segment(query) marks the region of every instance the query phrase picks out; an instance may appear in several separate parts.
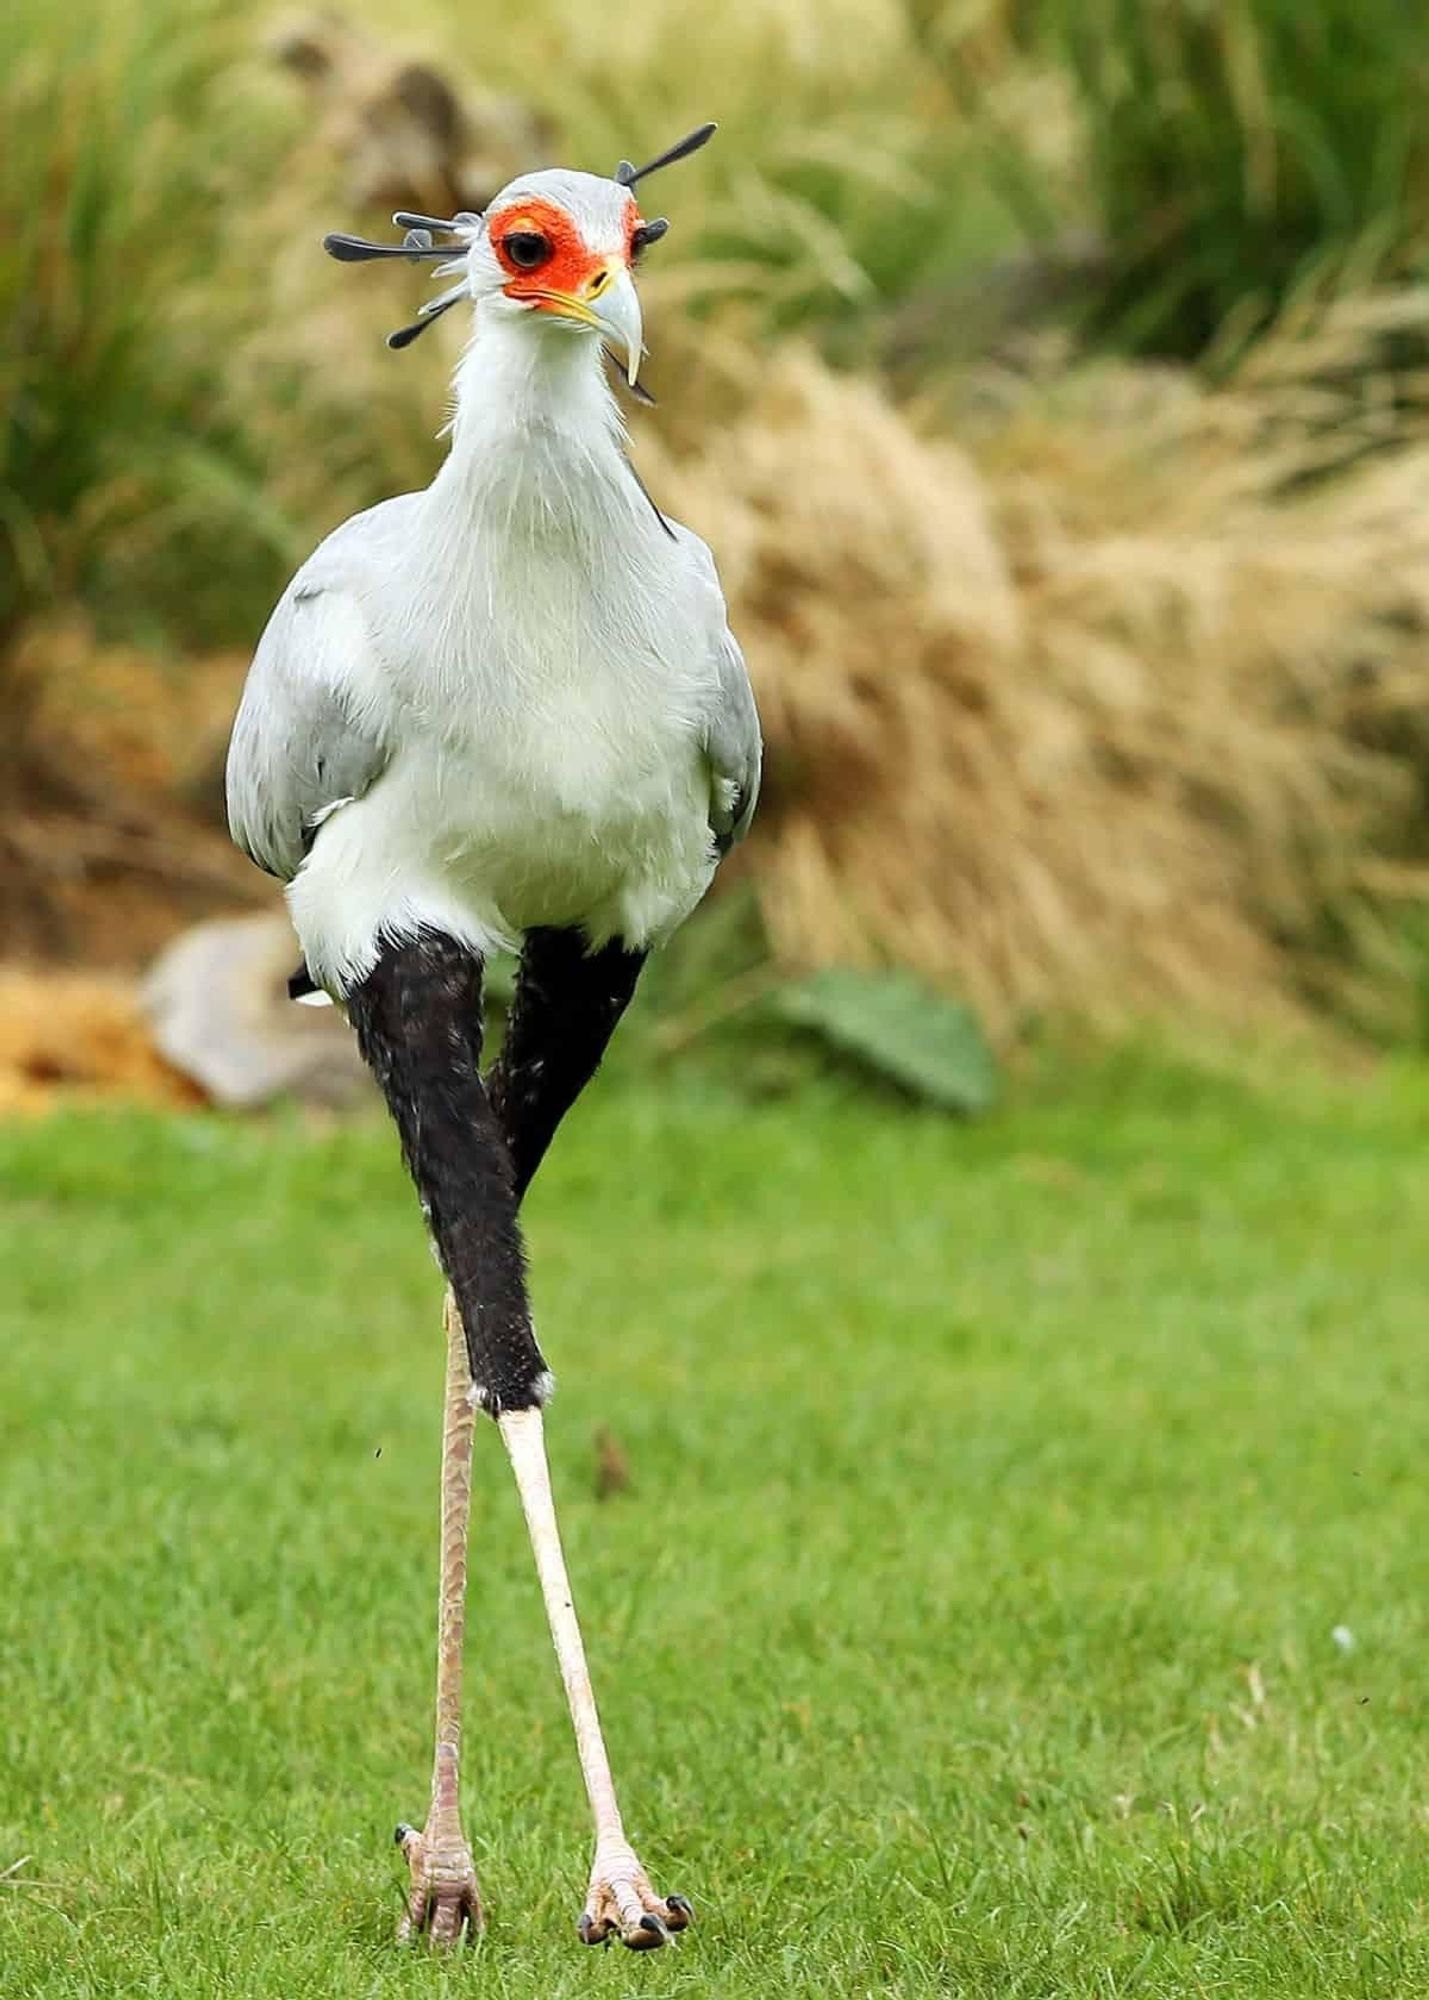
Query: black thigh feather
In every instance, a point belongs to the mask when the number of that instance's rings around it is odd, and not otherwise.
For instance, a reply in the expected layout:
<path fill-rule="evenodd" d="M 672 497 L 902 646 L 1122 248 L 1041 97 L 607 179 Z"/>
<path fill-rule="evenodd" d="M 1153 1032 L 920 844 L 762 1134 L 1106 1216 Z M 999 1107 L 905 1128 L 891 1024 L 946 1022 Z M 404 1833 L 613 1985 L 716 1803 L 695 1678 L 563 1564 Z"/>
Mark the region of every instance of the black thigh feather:
<path fill-rule="evenodd" d="M 458 1304 L 477 1397 L 493 1416 L 541 1403 L 550 1384 L 531 1324 L 512 1162 L 500 1120 L 480 1077 L 483 966 L 480 958 L 445 935 L 425 933 L 414 939 L 385 946 L 373 970 L 344 996 L 360 1050 L 376 1076 L 400 1134 L 404 1158 L 423 1204 L 438 1255 Z"/>
<path fill-rule="evenodd" d="M 615 941 L 592 953 L 578 930 L 538 927 L 527 933 L 504 1045 L 487 1078 L 487 1090 L 507 1141 L 518 1203 L 531 1181 L 560 1122 L 597 1069 L 614 1030 L 632 996 L 646 956 Z"/>

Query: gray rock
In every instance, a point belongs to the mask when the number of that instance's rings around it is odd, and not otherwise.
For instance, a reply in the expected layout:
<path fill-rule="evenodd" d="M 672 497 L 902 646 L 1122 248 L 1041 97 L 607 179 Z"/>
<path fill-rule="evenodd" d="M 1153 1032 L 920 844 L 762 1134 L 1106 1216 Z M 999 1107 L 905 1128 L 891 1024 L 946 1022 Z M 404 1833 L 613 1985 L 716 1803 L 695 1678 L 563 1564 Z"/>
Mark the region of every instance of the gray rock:
<path fill-rule="evenodd" d="M 283 1097 L 339 1109 L 365 1100 L 373 1087 L 343 1014 L 336 1008 L 297 1005 L 288 998 L 287 981 L 299 962 L 300 953 L 285 914 L 208 920 L 181 935 L 159 956 L 143 985 L 142 998 L 157 1048 L 172 1065 L 199 1085 L 218 1105 L 250 1109 Z"/>

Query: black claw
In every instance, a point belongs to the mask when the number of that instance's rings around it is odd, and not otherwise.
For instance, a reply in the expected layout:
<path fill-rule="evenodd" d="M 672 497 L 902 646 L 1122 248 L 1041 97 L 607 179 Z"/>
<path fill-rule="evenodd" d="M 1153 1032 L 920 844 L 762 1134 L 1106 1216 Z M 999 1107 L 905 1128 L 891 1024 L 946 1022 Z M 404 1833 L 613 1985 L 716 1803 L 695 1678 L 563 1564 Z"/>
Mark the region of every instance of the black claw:
<path fill-rule="evenodd" d="M 404 1822 L 398 1822 L 394 1832 L 394 1844 L 399 1848 L 403 1847 L 407 1838 L 415 1832 L 414 1828 Z"/>
<path fill-rule="evenodd" d="M 661 1947 L 670 1941 L 671 1933 L 661 1917 L 655 1913 L 647 1913 L 641 1916 L 635 1935 L 626 1935 L 625 1941 L 631 1949 L 653 1949 Z"/>
<path fill-rule="evenodd" d="M 608 1948 L 611 1942 L 610 1927 L 600 1928 L 589 1912 L 583 1909 L 578 1920 L 578 1933 L 582 1943 L 588 1946 L 602 1945 Z"/>
<path fill-rule="evenodd" d="M 687 1923 L 694 1921 L 694 1911 L 689 1899 L 680 1894 L 672 1894 L 666 1898 L 667 1908 L 672 1912 L 682 1915 Z"/>

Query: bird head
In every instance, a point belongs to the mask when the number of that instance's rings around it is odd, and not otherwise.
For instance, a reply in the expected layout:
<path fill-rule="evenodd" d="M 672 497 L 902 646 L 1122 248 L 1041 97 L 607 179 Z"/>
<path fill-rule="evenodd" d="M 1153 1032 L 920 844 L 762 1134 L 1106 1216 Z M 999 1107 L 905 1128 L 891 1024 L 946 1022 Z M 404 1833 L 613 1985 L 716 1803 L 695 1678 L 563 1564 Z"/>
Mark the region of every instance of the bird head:
<path fill-rule="evenodd" d="M 667 233 L 668 221 L 643 217 L 634 190 L 639 181 L 703 146 L 717 128 L 710 122 L 641 168 L 623 160 L 610 178 L 558 168 L 522 175 L 500 191 L 482 215 L 464 213 L 447 220 L 398 212 L 393 223 L 407 230 L 402 244 L 382 245 L 339 233 L 324 237 L 324 248 L 338 260 L 352 262 L 391 257 L 438 262 L 438 275 L 458 278 L 458 282 L 422 307 L 415 323 L 389 336 L 389 346 L 404 348 L 449 308 L 470 297 L 491 313 L 513 316 L 534 315 L 609 343 L 634 389 L 643 352 L 641 311 L 632 273 L 644 250 Z"/>
<path fill-rule="evenodd" d="M 587 330 L 612 343 L 630 382 L 635 383 L 643 350 L 641 309 L 632 274 L 647 226 L 631 190 L 611 179 L 557 169 L 520 177 L 497 195 L 485 214 L 484 227 L 466 255 L 470 293 L 488 310 L 507 315 L 538 314 L 569 327 Z"/>

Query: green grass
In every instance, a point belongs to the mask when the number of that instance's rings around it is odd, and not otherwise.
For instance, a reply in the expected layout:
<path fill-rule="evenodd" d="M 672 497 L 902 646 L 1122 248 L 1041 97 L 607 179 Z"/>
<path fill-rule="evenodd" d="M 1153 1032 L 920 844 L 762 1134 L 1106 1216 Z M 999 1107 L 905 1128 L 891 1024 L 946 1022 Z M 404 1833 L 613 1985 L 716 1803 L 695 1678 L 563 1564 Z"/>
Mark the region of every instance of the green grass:
<path fill-rule="evenodd" d="M 1289 298 L 1312 281 L 1352 286 L 1408 277 L 1423 264 L 1429 153 L 1417 107 L 1429 69 L 1429 14 L 1401 0 L 1223 0 L 1033 0 L 1034 39 L 1067 71 L 1083 113 L 1092 201 L 1111 256 L 1111 283 L 1094 312 L 1126 344 L 1195 356 L 1218 339 L 1232 347 L 1264 327 Z"/>
<path fill-rule="evenodd" d="M 0 155 L 0 640 L 28 613 L 77 601 L 115 631 L 203 644 L 231 636 L 270 594 L 303 539 L 264 491 L 265 466 L 258 418 L 234 410 L 235 358 L 264 312 L 252 275 L 273 261 L 237 244 L 245 211 L 268 197 L 291 141 L 289 123 L 258 89 L 240 90 L 242 33 L 225 19 L 222 0 L 191 0 L 180 10 L 122 0 L 80 0 L 64 9 L 18 0 L 0 16 L 0 101 L 10 141 Z"/>
<path fill-rule="evenodd" d="M 1429 1984 L 1425 1479 L 1429 1080 L 1421 1073 L 1265 1093 L 1133 1058 L 1041 1082 L 977 1130 L 825 1089 L 751 1110 L 699 1081 L 612 1076 L 564 1133 L 529 1214 L 540 1326 L 562 1381 L 551 1432 L 569 1548 L 631 1829 L 660 1883 L 692 1895 L 702 1921 L 681 1949 L 646 1960 L 582 1953 L 573 1933 L 588 1851 L 576 1766 L 513 1495 L 495 1439 L 479 1430 L 468 1698 L 467 1815 L 492 1922 L 479 1948 L 450 1964 L 395 1951 L 397 1817 L 421 1817 L 427 1773 L 440 1349 L 436 1281 L 387 1131 L 77 1115 L 0 1134 L 0 1687 L 0 1867 L 31 1857 L 0 1884 L 0 1994 L 34 1996 L 720 1995 L 1411 1995 Z M 604 1420 L 629 1453 L 634 1490 L 602 1505 L 592 1496 L 592 1427 Z"/>

